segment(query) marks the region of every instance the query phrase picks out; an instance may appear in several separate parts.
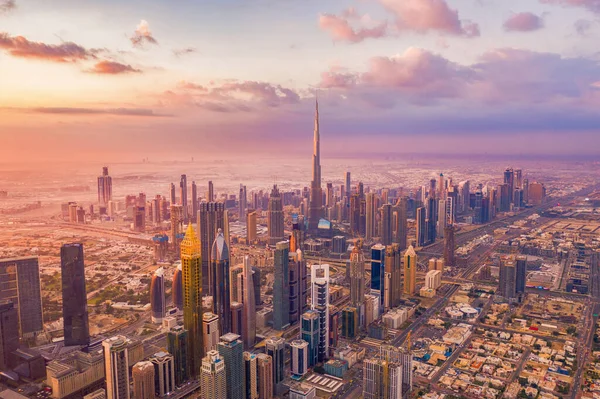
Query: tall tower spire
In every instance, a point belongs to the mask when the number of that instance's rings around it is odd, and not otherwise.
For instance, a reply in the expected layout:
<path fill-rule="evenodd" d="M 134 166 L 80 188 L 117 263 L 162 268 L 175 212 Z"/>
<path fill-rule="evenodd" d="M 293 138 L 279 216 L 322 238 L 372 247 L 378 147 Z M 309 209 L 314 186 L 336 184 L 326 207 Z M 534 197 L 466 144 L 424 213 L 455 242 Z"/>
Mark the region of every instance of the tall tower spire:
<path fill-rule="evenodd" d="M 309 231 L 317 231 L 319 221 L 323 214 L 322 201 L 321 174 L 320 151 L 320 136 L 319 119 L 318 98 L 315 103 L 315 122 L 314 133 L 313 164 L 311 188 L 310 201 L 308 216 L 309 222 Z"/>

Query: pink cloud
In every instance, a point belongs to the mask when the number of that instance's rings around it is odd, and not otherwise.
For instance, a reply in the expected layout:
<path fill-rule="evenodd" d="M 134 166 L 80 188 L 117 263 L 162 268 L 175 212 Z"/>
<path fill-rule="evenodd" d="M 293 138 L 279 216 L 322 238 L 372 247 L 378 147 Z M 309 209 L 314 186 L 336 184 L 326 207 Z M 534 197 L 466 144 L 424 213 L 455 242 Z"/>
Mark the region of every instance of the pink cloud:
<path fill-rule="evenodd" d="M 600 0 L 539 0 L 542 2 L 540 3 L 566 6 L 581 7 L 585 8 L 592 12 L 596 13 L 600 13 Z"/>
<path fill-rule="evenodd" d="M 344 11 L 341 16 L 326 13 L 320 15 L 319 22 L 320 28 L 329 32 L 333 40 L 338 41 L 346 41 L 352 43 L 358 43 L 370 38 L 379 38 L 387 36 L 388 32 L 386 21 L 380 22 L 373 27 L 368 28 L 364 27 L 354 28 L 349 21 L 354 18 L 356 20 L 360 18 L 354 9 L 351 8 Z"/>
<path fill-rule="evenodd" d="M 323 72 L 321 75 L 321 80 L 318 87 L 325 88 L 350 88 L 356 85 L 358 79 L 358 75 L 354 73 L 348 73 L 338 72 L 337 69 L 332 67 L 329 71 Z"/>
<path fill-rule="evenodd" d="M 145 43 L 154 44 L 158 44 L 158 42 L 151 33 L 149 25 L 146 20 L 141 20 L 137 26 L 132 37 L 131 36 L 130 40 L 133 46 L 139 48 L 143 47 Z"/>
<path fill-rule="evenodd" d="M 544 24 L 543 18 L 540 17 L 535 14 L 528 12 L 522 12 L 511 15 L 505 22 L 503 26 L 506 31 L 518 31 L 522 32 L 533 31 L 543 28 Z"/>
<path fill-rule="evenodd" d="M 129 65 L 117 62 L 104 60 L 97 63 L 94 66 L 89 72 L 91 73 L 100 74 L 114 75 L 132 73 L 140 73 L 142 70 L 136 69 Z"/>
<path fill-rule="evenodd" d="M 16 8 L 16 4 L 15 0 L 0 0 L 0 14 L 7 13 L 15 9 Z"/>
<path fill-rule="evenodd" d="M 451 9 L 445 0 L 379 0 L 384 7 L 390 12 L 395 15 L 396 21 L 396 25 L 399 30 L 408 30 L 420 33 L 426 33 L 430 31 L 436 31 L 453 35 L 469 37 L 475 37 L 480 36 L 480 30 L 478 24 L 465 20 L 461 20 L 457 10 Z"/>
<path fill-rule="evenodd" d="M 102 50 L 88 49 L 72 42 L 66 42 L 56 45 L 30 41 L 22 36 L 11 36 L 7 33 L 0 33 L 0 49 L 4 50 L 14 57 L 29 58 L 61 63 L 74 62 L 96 58 L 96 54 Z"/>

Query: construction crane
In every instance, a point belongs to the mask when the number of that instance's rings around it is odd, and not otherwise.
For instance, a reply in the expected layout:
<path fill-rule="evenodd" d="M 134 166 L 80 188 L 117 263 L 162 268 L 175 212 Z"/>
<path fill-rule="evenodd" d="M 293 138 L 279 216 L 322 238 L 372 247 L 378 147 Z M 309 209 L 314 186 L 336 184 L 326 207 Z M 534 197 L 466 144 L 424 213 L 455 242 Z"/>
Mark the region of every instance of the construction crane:
<path fill-rule="evenodd" d="M 403 348 L 404 346 L 408 352 L 409 351 L 410 353 L 411 347 L 411 331 L 408 332 L 405 342 L 404 340 Z"/>

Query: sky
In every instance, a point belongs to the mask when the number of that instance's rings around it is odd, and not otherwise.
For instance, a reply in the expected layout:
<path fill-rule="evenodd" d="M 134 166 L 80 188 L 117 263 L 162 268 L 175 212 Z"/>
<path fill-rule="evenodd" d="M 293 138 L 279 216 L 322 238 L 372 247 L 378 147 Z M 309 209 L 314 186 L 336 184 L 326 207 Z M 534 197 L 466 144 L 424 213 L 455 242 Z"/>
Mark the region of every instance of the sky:
<path fill-rule="evenodd" d="M 600 0 L 217 0 L 0 0 L 0 159 L 4 162 L 60 160 L 97 161 L 218 157 L 223 154 L 245 155 L 254 163 L 262 156 L 308 155 L 311 151 L 315 98 L 319 99 L 323 154 L 432 153 L 465 154 L 600 155 L 600 56 L 596 47 L 600 36 Z"/>

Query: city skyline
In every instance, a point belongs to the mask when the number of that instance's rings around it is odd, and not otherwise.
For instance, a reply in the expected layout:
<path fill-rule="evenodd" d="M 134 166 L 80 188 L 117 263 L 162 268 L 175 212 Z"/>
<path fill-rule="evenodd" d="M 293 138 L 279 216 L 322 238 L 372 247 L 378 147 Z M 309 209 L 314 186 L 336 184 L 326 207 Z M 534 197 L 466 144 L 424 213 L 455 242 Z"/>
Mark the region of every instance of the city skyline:
<path fill-rule="evenodd" d="M 7 144 L 1 151 L 3 159 L 15 161 L 21 159 L 16 149 L 26 146 L 41 159 L 60 159 L 68 154 L 74 159 L 97 159 L 110 150 L 110 158 L 132 160 L 146 157 L 199 156 L 227 146 L 231 152 L 254 151 L 265 154 L 279 147 L 294 153 L 310 131 L 308 115 L 318 88 L 321 106 L 324 153 L 343 144 L 343 154 L 364 149 L 365 139 L 384 140 L 401 153 L 458 153 L 483 151 L 494 154 L 575 154 L 598 155 L 597 107 L 600 70 L 594 47 L 600 29 L 594 19 L 600 11 L 594 1 L 533 0 L 504 2 L 441 0 L 379 0 L 368 3 L 338 0 L 322 4 L 313 0 L 305 3 L 231 0 L 221 4 L 164 4 L 153 0 L 141 11 L 139 2 L 80 3 L 64 0 L 51 6 L 39 1 L 2 1 L 0 47 L 4 91 L 0 95 L 0 135 Z M 523 145 L 516 149 L 512 140 L 517 137 Z M 54 10 L 63 3 L 67 7 L 59 14 Z M 216 23 L 224 18 L 232 25 Z"/>

